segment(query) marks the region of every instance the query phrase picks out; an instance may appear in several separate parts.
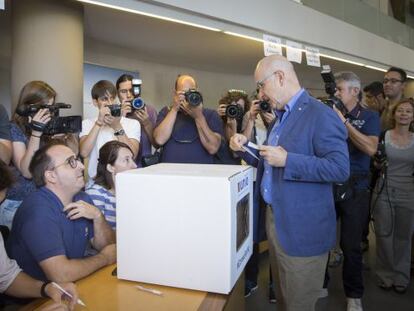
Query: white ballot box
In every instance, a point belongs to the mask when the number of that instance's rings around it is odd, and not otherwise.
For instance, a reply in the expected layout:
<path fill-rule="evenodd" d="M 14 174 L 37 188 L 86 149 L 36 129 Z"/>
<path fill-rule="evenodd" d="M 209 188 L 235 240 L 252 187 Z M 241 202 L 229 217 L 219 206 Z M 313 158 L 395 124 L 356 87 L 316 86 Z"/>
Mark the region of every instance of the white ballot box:
<path fill-rule="evenodd" d="M 172 164 L 163 163 L 141 169 L 137 169 L 121 173 L 116 176 L 117 216 L 117 276 L 121 279 L 227 294 L 231 291 L 252 253 L 253 221 L 253 169 L 247 166 L 226 165 Z"/>

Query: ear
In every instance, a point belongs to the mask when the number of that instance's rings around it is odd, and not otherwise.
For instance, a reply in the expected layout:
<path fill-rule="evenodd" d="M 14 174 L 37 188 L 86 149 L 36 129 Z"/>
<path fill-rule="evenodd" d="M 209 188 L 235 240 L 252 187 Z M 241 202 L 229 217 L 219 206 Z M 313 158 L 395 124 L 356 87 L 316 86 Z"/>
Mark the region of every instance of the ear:
<path fill-rule="evenodd" d="M 113 174 L 115 173 L 115 169 L 114 168 L 111 164 L 107 164 L 106 168 L 107 170 L 108 171 Z"/>
<path fill-rule="evenodd" d="M 276 78 L 279 82 L 281 87 L 283 87 L 285 80 L 285 73 L 283 71 L 279 70 L 278 70 L 275 75 L 276 75 Z"/>
<path fill-rule="evenodd" d="M 54 170 L 49 170 L 45 171 L 44 175 L 45 183 L 55 184 L 57 180 L 56 175 Z"/>
<path fill-rule="evenodd" d="M 358 96 L 360 92 L 360 88 L 356 87 L 353 87 L 352 89 L 352 93 L 354 96 Z"/>
<path fill-rule="evenodd" d="M 95 99 L 93 99 L 92 102 L 95 107 L 99 108 L 99 104 L 97 100 Z"/>

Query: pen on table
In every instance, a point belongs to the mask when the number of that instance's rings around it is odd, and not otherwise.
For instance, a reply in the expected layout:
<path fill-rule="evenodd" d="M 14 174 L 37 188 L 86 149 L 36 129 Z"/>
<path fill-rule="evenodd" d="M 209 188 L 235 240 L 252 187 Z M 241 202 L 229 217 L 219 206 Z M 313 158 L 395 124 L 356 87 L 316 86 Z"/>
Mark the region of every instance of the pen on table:
<path fill-rule="evenodd" d="M 61 286 L 54 282 L 51 283 L 51 284 L 58 289 L 63 293 L 70 298 L 73 298 L 72 294 L 71 294 L 61 287 Z M 86 307 L 86 305 L 82 300 L 78 298 L 77 301 L 77 303 L 85 307 Z"/>
<path fill-rule="evenodd" d="M 136 288 L 140 290 L 154 294 L 159 296 L 163 296 L 163 293 L 160 291 L 154 289 L 146 288 L 142 286 L 138 285 L 135 285 Z"/>

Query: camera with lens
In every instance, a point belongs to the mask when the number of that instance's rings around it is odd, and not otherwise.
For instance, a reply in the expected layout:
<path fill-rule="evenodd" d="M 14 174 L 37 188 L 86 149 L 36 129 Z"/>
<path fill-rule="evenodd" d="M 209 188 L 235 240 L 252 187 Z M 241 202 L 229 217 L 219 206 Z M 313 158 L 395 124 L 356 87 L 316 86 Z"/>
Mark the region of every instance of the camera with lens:
<path fill-rule="evenodd" d="M 269 102 L 264 100 L 263 100 L 258 103 L 258 104 L 261 110 L 261 111 L 266 112 L 271 112 L 271 106 Z"/>
<path fill-rule="evenodd" d="M 185 99 L 191 106 L 196 106 L 200 105 L 203 101 L 203 99 L 201 93 L 194 89 L 190 89 L 184 93 Z"/>
<path fill-rule="evenodd" d="M 238 104 L 233 102 L 226 107 L 226 111 L 225 112 L 227 117 L 229 118 L 236 119 L 240 119 L 242 118 L 244 114 L 244 110 L 241 105 Z"/>
<path fill-rule="evenodd" d="M 111 116 L 116 117 L 120 117 L 121 115 L 121 105 L 115 104 L 111 104 L 113 105 L 109 105 L 105 106 L 108 107 L 110 111 L 111 115 Z"/>
<path fill-rule="evenodd" d="M 134 97 L 134 98 L 131 102 L 131 106 L 132 110 L 139 110 L 144 108 L 145 107 L 145 103 L 141 97 L 141 92 L 142 80 L 140 79 L 132 79 L 132 93 Z"/>
<path fill-rule="evenodd" d="M 323 103 L 332 108 L 334 106 L 345 116 L 348 112 L 345 106 L 341 100 L 333 94 L 337 93 L 336 92 L 337 88 L 336 89 L 336 84 L 334 76 L 329 65 L 323 65 L 322 68 L 321 75 L 323 80 L 325 84 L 325 91 L 329 96 L 329 98 L 327 99 L 322 100 Z"/>
<path fill-rule="evenodd" d="M 377 150 L 373 157 L 375 162 L 379 164 L 382 168 L 383 167 L 387 166 L 387 157 L 385 149 L 385 144 L 384 142 L 380 142 L 378 145 Z"/>
<path fill-rule="evenodd" d="M 32 129 L 38 131 L 42 132 L 46 135 L 64 134 L 71 133 L 79 133 L 82 129 L 82 116 L 73 116 L 59 117 L 59 109 L 67 109 L 71 108 L 71 104 L 59 103 L 55 103 L 51 105 L 45 104 L 36 104 L 27 106 L 21 105 L 16 108 L 16 113 L 21 116 L 28 117 L 28 116 L 32 117 L 41 109 L 48 109 L 51 115 L 51 120 L 46 124 L 32 120 L 31 125 Z"/>

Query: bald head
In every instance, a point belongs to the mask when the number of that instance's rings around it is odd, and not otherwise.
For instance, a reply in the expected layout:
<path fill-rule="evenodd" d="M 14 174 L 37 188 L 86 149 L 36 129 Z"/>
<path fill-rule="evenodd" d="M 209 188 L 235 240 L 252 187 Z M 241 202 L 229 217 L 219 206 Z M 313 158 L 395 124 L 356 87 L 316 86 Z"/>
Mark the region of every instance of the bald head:
<path fill-rule="evenodd" d="M 197 87 L 197 85 L 195 80 L 192 76 L 188 75 L 179 75 L 176 80 L 175 87 L 176 92 L 185 91 L 189 89 L 196 89 Z"/>
<path fill-rule="evenodd" d="M 283 107 L 301 88 L 295 71 L 292 64 L 284 57 L 279 55 L 271 55 L 260 60 L 257 65 L 255 72 L 255 79 L 259 89 L 259 95 L 260 99 L 269 101 L 272 104 L 273 108 L 279 109 L 283 109 Z"/>

